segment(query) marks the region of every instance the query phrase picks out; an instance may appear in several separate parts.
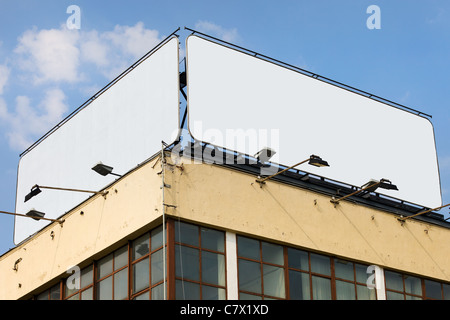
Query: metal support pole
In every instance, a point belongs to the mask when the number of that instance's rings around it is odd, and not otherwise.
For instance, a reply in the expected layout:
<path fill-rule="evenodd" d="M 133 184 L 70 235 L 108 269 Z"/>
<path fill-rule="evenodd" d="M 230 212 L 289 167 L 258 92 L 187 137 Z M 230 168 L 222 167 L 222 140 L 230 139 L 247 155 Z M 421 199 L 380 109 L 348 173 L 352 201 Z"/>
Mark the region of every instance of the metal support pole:
<path fill-rule="evenodd" d="M 399 221 L 404 222 L 408 219 L 413 218 L 417 216 L 422 215 L 428 213 L 432 211 L 438 210 L 445 207 L 450 206 L 450 203 L 436 208 L 435 208 L 423 211 L 413 215 L 405 217 L 402 217 L 398 218 Z"/>
<path fill-rule="evenodd" d="M 329 201 L 335 204 L 339 204 L 339 201 L 343 200 L 352 196 L 356 194 L 366 190 L 374 187 L 378 185 L 382 182 L 382 180 L 378 182 L 367 186 L 368 187 L 363 188 L 352 193 L 342 197 L 338 199 L 331 197 L 333 198 Z"/>
<path fill-rule="evenodd" d="M 282 170 L 282 171 L 277 172 L 277 173 L 267 177 L 263 179 L 257 179 L 256 182 L 260 183 L 260 185 L 264 184 L 265 182 L 266 181 L 284 172 L 293 168 L 306 162 L 310 160 L 310 158 L 307 159 L 302 161 L 294 165 Z"/>
<path fill-rule="evenodd" d="M 3 211 L 0 211 L 0 213 L 5 214 L 13 215 L 18 216 L 19 216 L 36 219 L 39 220 L 45 220 L 55 222 L 57 222 L 61 224 L 66 220 L 62 219 L 53 219 L 41 217 L 34 217 L 22 214 L 15 213 Z"/>

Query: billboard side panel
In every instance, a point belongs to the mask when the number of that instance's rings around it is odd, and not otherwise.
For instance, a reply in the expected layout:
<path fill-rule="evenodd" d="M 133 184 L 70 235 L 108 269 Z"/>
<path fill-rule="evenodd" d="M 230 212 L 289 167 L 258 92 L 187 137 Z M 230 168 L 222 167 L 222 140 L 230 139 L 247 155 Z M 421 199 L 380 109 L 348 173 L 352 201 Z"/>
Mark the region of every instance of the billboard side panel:
<path fill-rule="evenodd" d="M 113 176 L 101 176 L 90 169 L 97 163 L 101 162 L 113 166 L 115 173 L 124 174 L 153 155 L 161 149 L 161 140 L 170 143 L 179 135 L 179 99 L 178 38 L 172 37 L 122 78 L 116 82 L 88 105 L 82 109 L 33 148 L 21 157 L 18 170 L 16 202 L 16 212 L 24 214 L 33 208 L 46 213 L 46 218 L 57 218 L 90 196 L 90 194 L 74 192 L 47 190 L 25 203 L 24 198 L 35 184 L 47 186 L 97 191 L 103 188 L 114 180 Z M 16 216 L 15 220 L 14 243 L 19 243 L 49 223 Z"/>

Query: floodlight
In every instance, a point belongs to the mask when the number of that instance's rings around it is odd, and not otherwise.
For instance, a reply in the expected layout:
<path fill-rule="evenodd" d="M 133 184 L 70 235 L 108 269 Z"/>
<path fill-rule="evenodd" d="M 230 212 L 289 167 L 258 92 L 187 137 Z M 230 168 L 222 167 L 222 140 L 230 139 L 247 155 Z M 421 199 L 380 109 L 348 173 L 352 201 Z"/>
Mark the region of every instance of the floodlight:
<path fill-rule="evenodd" d="M 254 156 L 258 161 L 264 163 L 270 160 L 276 153 L 277 152 L 273 149 L 268 147 L 264 147 L 264 148 L 257 152 Z"/>
<path fill-rule="evenodd" d="M 33 186 L 30 193 L 25 196 L 25 198 L 24 202 L 26 202 L 35 196 L 42 192 L 39 187 L 40 186 L 34 185 L 36 186 Z"/>
<path fill-rule="evenodd" d="M 372 192 L 374 192 L 377 188 L 381 188 L 391 190 L 398 190 L 398 189 L 396 185 L 392 184 L 392 182 L 386 179 L 381 179 L 380 181 L 374 180 L 372 179 L 361 187 L 361 189 L 355 191 L 349 194 L 338 199 L 337 199 L 333 196 L 330 202 L 337 204 L 342 200 L 350 197 L 363 191 Z"/>
<path fill-rule="evenodd" d="M 326 162 L 328 161 L 323 160 L 319 157 L 315 155 L 311 155 L 309 160 L 308 164 L 318 167 L 327 167 L 330 165 Z"/>
<path fill-rule="evenodd" d="M 100 194 L 105 197 L 108 193 L 108 191 L 100 191 L 102 192 L 88 190 L 74 189 L 65 188 L 57 187 L 44 186 L 38 185 L 34 185 L 32 188 L 30 193 L 25 196 L 25 202 L 29 200 L 33 197 L 42 192 L 40 189 L 44 189 L 61 190 L 65 191 L 82 192 L 87 193 Z"/>
<path fill-rule="evenodd" d="M 322 160 L 319 156 L 313 155 L 312 155 L 307 159 L 302 161 L 294 165 L 284 169 L 278 172 L 277 173 L 263 179 L 257 179 L 256 181 L 260 183 L 260 187 L 261 186 L 268 180 L 288 170 L 293 168 L 306 162 L 311 165 L 319 167 L 322 167 L 329 166 L 327 162 L 327 161 Z"/>
<path fill-rule="evenodd" d="M 45 216 L 45 213 L 32 209 L 33 210 L 31 210 L 27 213 L 25 214 L 28 216 L 32 218 L 33 219 L 38 221 L 39 220 Z"/>
<path fill-rule="evenodd" d="M 99 174 L 103 176 L 105 176 L 109 174 L 121 177 L 121 175 L 113 173 L 113 171 L 112 173 L 113 167 L 106 165 L 101 162 L 97 163 L 92 169 L 93 170 Z"/>

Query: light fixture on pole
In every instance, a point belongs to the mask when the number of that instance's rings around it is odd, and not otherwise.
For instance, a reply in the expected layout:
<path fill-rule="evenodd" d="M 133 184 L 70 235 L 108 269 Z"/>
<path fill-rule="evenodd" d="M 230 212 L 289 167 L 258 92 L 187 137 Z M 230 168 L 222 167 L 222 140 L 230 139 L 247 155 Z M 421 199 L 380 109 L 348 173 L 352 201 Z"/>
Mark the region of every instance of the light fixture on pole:
<path fill-rule="evenodd" d="M 261 188 L 263 183 L 268 180 L 284 172 L 302 164 L 308 162 L 308 164 L 318 167 L 328 167 L 329 165 L 326 161 L 315 155 L 311 155 L 309 158 L 302 161 L 294 165 L 284 169 L 278 172 L 277 173 L 262 179 L 257 179 L 256 182 L 260 183 Z"/>
<path fill-rule="evenodd" d="M 121 177 L 121 175 L 117 174 L 112 172 L 113 168 L 113 167 L 106 165 L 101 162 L 99 162 L 91 169 L 103 176 L 105 176 L 109 174 Z"/>
<path fill-rule="evenodd" d="M 397 186 L 393 184 L 389 180 L 385 179 L 381 179 L 380 181 L 375 180 L 371 180 L 367 183 L 362 186 L 361 189 L 355 191 L 347 195 L 337 199 L 333 196 L 331 200 L 329 201 L 335 204 L 339 204 L 340 201 L 350 197 L 364 191 L 370 192 L 374 192 L 377 188 L 381 188 L 389 190 L 398 190 Z"/>
<path fill-rule="evenodd" d="M 436 208 L 425 210 L 413 215 L 405 217 L 401 216 L 400 218 L 397 218 L 397 220 L 403 223 L 404 222 L 408 219 L 414 218 L 414 217 L 428 213 L 433 211 L 438 210 L 445 207 L 450 206 L 450 202 L 449 204 L 444 205 Z"/>
<path fill-rule="evenodd" d="M 5 214 L 19 216 L 30 218 L 31 218 L 38 221 L 40 220 L 44 220 L 48 221 L 57 222 L 61 224 L 66 220 L 62 219 L 54 219 L 44 218 L 45 213 L 37 211 L 38 210 L 33 209 L 28 212 L 29 213 L 23 214 L 15 213 L 3 211 L 0 211 L 0 213 Z"/>
<path fill-rule="evenodd" d="M 58 190 L 69 191 L 80 192 L 96 194 L 100 194 L 105 197 L 108 193 L 108 191 L 100 191 L 102 192 L 86 190 L 74 189 L 55 187 L 44 186 L 38 185 L 34 185 L 31 190 L 25 197 L 24 203 L 25 202 L 26 202 L 43 191 L 40 189 L 47 189 Z"/>
<path fill-rule="evenodd" d="M 264 147 L 264 148 L 257 152 L 254 156 L 259 162 L 264 163 L 270 160 L 276 153 L 277 152 L 273 149 L 268 147 Z"/>

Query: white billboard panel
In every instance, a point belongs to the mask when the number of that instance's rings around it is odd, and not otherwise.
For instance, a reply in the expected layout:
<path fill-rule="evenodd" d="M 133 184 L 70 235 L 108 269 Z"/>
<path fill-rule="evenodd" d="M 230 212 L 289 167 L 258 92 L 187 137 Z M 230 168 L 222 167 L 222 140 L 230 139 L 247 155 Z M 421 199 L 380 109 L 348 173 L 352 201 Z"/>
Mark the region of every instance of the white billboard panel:
<path fill-rule="evenodd" d="M 429 208 L 439 207 L 442 203 L 439 174 L 433 126 L 428 119 L 306 75 L 288 68 L 203 38 L 191 35 L 187 40 L 188 126 L 190 133 L 197 139 L 233 150 L 253 155 L 265 146 L 275 149 L 278 153 L 270 160 L 288 167 L 308 158 L 312 153 L 329 162 L 330 167 L 316 168 L 305 164 L 298 169 L 359 187 L 372 179 L 388 179 L 398 187 L 399 191 L 378 189 L 377 192 Z M 245 143 L 236 139 L 238 132 L 247 139 Z"/>
<path fill-rule="evenodd" d="M 21 157 L 18 169 L 16 204 L 16 212 L 24 214 L 33 208 L 46 213 L 45 218 L 57 218 L 92 195 L 88 193 L 83 193 L 43 189 L 41 194 L 24 203 L 24 197 L 34 185 L 98 191 L 117 178 L 111 175 L 101 176 L 90 169 L 99 162 L 112 166 L 117 174 L 124 174 L 144 161 L 161 149 L 161 140 L 171 144 L 179 132 L 179 43 L 177 37 L 172 37 L 101 94 L 33 148 Z M 47 221 L 37 221 L 28 218 L 15 216 L 14 243 L 19 243 L 46 225 Z"/>

